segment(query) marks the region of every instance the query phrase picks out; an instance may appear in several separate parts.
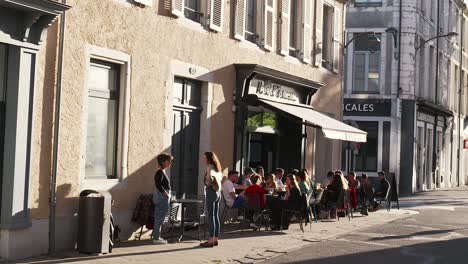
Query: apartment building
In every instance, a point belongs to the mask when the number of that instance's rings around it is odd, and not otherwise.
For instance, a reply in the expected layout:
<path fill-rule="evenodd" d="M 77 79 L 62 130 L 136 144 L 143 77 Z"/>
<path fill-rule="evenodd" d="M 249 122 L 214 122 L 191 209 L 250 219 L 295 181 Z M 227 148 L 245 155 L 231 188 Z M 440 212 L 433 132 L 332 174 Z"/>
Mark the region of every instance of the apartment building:
<path fill-rule="evenodd" d="M 331 0 L 264 0 L 172 0 L 69 0 L 62 3 L 46 0 L 0 0 L 0 84 L 7 97 L 3 97 L 2 119 L 3 153 L 0 253 L 3 258 L 24 257 L 48 252 L 49 241 L 55 241 L 55 250 L 72 249 L 76 241 L 78 200 L 80 192 L 88 189 L 111 192 L 114 202 L 112 210 L 115 221 L 122 229 L 121 239 L 130 239 L 138 227 L 131 223 L 132 210 L 139 195 L 153 192 L 153 176 L 156 169 L 155 156 L 164 150 L 176 157 L 170 173 L 172 185 L 178 196 L 185 194 L 204 194 L 202 178 L 205 169 L 199 159 L 204 151 L 216 151 L 225 171 L 262 165 L 269 172 L 276 167 L 309 169 L 317 179 L 323 178 L 327 170 L 338 168 L 340 163 L 341 140 L 365 141 L 366 133 L 341 123 L 343 63 L 342 59 L 345 1 Z M 34 58 L 11 53 L 22 46 L 34 48 Z M 41 45 L 36 40 L 38 27 L 44 29 L 50 25 Z M 25 21 L 32 24 L 13 35 L 11 29 L 23 29 Z M 36 9 L 47 13 L 47 20 L 36 14 Z M 69 8 L 59 21 L 53 20 Z M 24 19 L 24 12 L 30 12 L 30 19 Z M 12 70 L 10 63 L 16 63 L 18 70 Z M 29 63 L 18 65 L 18 58 Z"/>
<path fill-rule="evenodd" d="M 397 174 L 400 193 L 412 193 L 425 190 L 462 185 L 468 182 L 467 150 L 463 150 L 463 143 L 466 138 L 467 76 L 467 19 L 466 2 L 453 0 L 414 0 L 410 1 L 386 0 L 355 0 L 348 4 L 346 26 L 346 36 L 348 40 L 355 38 L 346 49 L 346 71 L 343 112 L 344 119 L 368 133 L 368 140 L 367 144 L 344 146 L 342 166 L 372 175 L 381 170 Z"/>

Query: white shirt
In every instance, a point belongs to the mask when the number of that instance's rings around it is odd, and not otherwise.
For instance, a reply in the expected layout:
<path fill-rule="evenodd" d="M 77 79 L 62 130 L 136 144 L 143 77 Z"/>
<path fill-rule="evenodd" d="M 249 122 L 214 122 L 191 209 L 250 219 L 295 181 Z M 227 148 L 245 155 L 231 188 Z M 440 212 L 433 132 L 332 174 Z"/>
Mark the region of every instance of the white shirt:
<path fill-rule="evenodd" d="M 232 197 L 231 193 L 235 192 L 235 190 L 234 183 L 228 179 L 223 183 L 223 195 L 225 199 L 226 203 L 229 207 L 232 207 L 235 199 Z"/>
<path fill-rule="evenodd" d="M 284 189 L 284 185 L 281 179 L 275 178 L 275 181 L 277 185 L 277 188 L 282 190 Z"/>

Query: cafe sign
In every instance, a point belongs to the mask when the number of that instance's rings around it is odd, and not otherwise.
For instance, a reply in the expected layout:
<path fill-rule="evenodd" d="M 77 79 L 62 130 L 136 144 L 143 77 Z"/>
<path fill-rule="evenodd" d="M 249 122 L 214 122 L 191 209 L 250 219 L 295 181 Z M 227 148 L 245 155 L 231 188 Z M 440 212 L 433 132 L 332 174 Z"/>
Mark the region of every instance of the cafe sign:
<path fill-rule="evenodd" d="M 254 94 L 261 98 L 262 98 L 279 102 L 288 103 L 300 103 L 300 97 L 298 93 L 295 89 L 278 84 L 268 81 L 256 79 L 253 79 L 250 84 L 249 90 L 249 94 Z"/>
<path fill-rule="evenodd" d="M 343 107 L 343 111 L 344 115 L 349 116 L 391 116 L 391 100 L 387 99 L 344 99 Z"/>

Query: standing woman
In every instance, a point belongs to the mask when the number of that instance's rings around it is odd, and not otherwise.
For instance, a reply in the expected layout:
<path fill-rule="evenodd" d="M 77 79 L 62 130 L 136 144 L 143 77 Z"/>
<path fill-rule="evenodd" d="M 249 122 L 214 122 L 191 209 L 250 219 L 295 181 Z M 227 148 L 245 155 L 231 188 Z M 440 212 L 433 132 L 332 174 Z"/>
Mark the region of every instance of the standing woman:
<path fill-rule="evenodd" d="M 207 218 L 209 233 L 209 240 L 200 244 L 201 247 L 209 247 L 218 246 L 218 239 L 220 230 L 219 209 L 221 183 L 223 176 L 221 170 L 221 165 L 217 156 L 214 152 L 204 152 L 204 160 L 207 167 L 206 172 L 204 178 L 204 183 L 206 187 L 206 198 Z"/>
<path fill-rule="evenodd" d="M 170 182 L 169 178 L 166 174 L 166 170 L 170 168 L 173 158 L 170 154 L 162 153 L 156 157 L 157 161 L 159 167 L 154 177 L 156 189 L 153 196 L 154 210 L 154 219 L 153 240 L 153 244 L 167 244 L 167 241 L 161 238 L 161 227 L 167 214 L 169 210 L 170 193 L 171 191 Z"/>

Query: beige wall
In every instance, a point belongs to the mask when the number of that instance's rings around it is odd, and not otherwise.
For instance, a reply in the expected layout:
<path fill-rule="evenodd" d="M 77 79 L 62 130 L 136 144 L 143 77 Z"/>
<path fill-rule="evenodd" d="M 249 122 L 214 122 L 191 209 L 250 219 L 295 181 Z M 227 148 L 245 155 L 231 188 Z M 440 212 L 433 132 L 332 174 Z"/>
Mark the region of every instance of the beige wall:
<path fill-rule="evenodd" d="M 265 52 L 250 43 L 241 43 L 230 37 L 231 7 L 226 3 L 223 33 L 214 33 L 203 30 L 187 20 L 167 16 L 167 1 L 156 1 L 158 6 L 151 8 L 143 8 L 119 3 L 114 0 L 70 0 L 71 10 L 67 12 L 60 133 L 59 147 L 60 155 L 57 186 L 58 191 L 57 212 L 58 216 L 72 216 L 77 210 L 77 198 L 80 191 L 83 133 L 82 117 L 86 115 L 84 104 L 87 95 L 86 78 L 87 59 L 86 48 L 89 44 L 130 54 L 131 60 L 130 90 L 131 88 L 128 158 L 128 176 L 121 182 L 111 188 L 115 204 L 113 208 L 116 213 L 132 210 L 140 193 L 151 193 L 155 168 L 155 156 L 165 149 L 163 136 L 168 128 L 164 119 L 168 110 L 166 97 L 170 93 L 171 61 L 175 60 L 209 69 L 212 79 L 213 87 L 211 143 L 212 150 L 218 152 L 224 167 L 232 167 L 234 115 L 232 111 L 233 101 L 232 94 L 235 87 L 235 71 L 233 63 L 255 63 L 326 84 L 314 97 L 313 104 L 318 110 L 335 114 L 336 118 L 341 118 L 341 76 L 326 70 L 312 67 L 292 58 L 286 58 L 275 52 Z M 48 199 L 52 140 L 53 86 L 56 56 L 53 52 L 43 53 L 39 68 L 38 88 L 40 92 L 36 97 L 35 127 L 36 132 L 34 142 L 36 147 L 31 190 L 31 210 L 34 219 L 48 218 Z M 54 50 L 56 31 L 50 29 L 46 49 Z M 339 165 L 339 144 L 334 144 L 333 164 Z M 308 152 L 313 155 L 313 141 L 309 140 Z M 313 168 L 310 158 L 306 167 Z M 44 65 L 45 55 L 48 62 Z"/>

